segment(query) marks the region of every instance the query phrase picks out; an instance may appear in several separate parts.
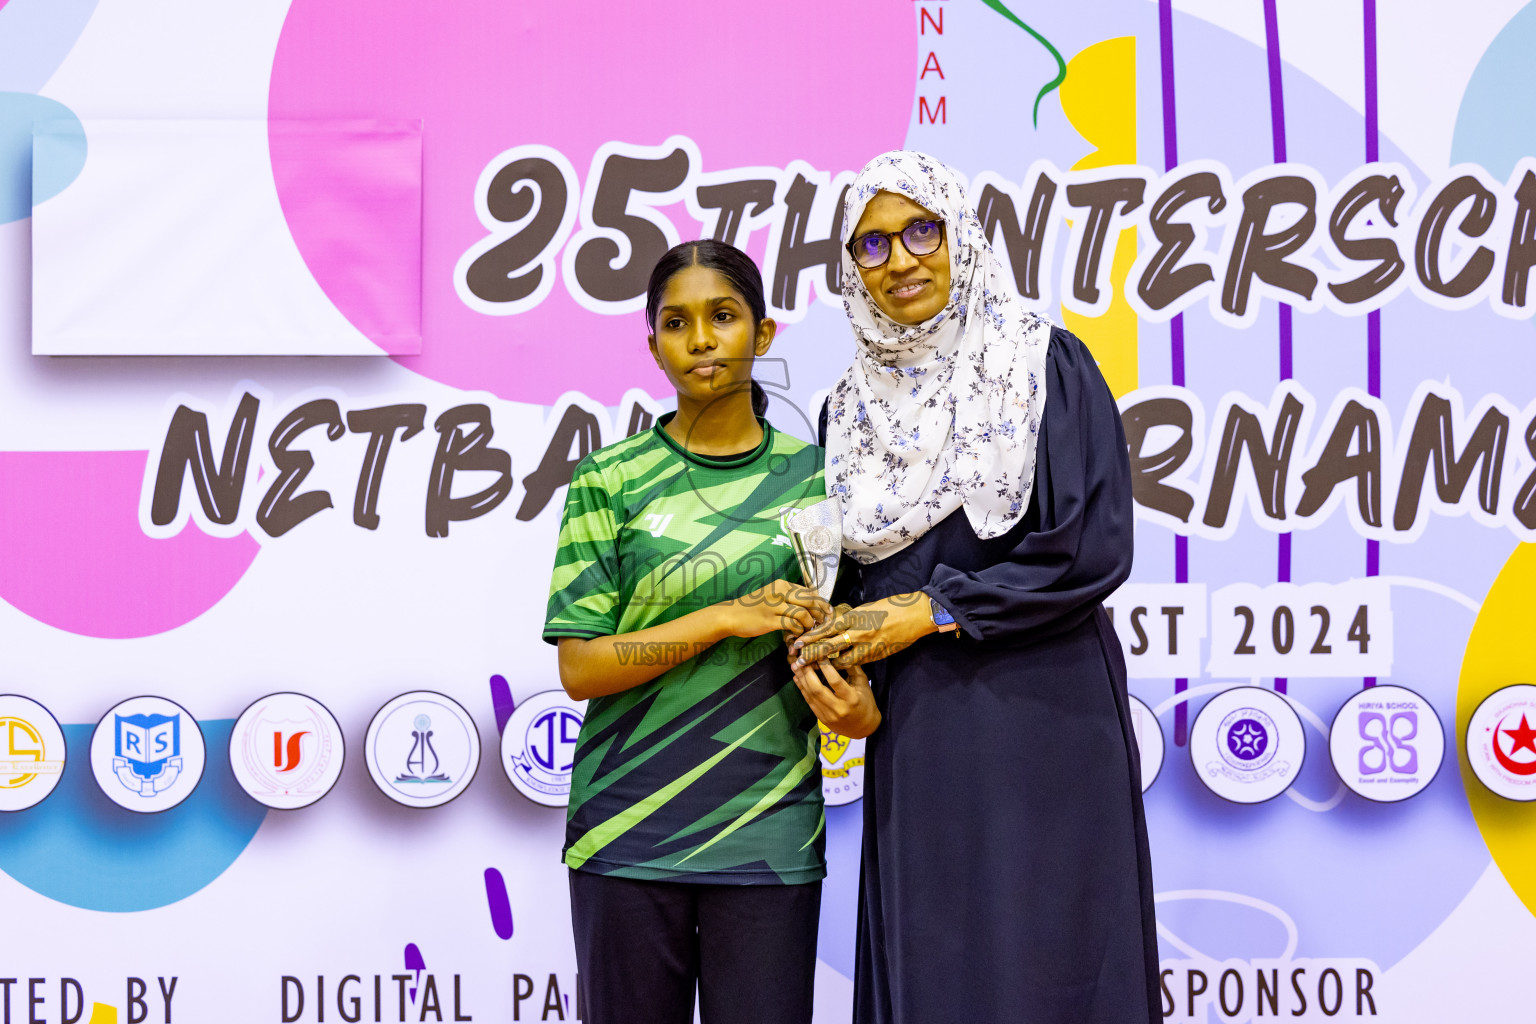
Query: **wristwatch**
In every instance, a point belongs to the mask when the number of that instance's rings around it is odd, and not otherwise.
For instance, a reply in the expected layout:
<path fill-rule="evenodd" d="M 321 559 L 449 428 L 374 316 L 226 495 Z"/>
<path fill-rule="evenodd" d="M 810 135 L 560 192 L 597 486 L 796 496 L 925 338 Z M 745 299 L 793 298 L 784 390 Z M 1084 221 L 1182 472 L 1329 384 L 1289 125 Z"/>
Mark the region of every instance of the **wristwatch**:
<path fill-rule="evenodd" d="M 959 627 L 952 614 L 935 599 L 930 596 L 930 602 L 931 618 L 939 633 L 952 632 L 958 639 L 959 633 Z"/>

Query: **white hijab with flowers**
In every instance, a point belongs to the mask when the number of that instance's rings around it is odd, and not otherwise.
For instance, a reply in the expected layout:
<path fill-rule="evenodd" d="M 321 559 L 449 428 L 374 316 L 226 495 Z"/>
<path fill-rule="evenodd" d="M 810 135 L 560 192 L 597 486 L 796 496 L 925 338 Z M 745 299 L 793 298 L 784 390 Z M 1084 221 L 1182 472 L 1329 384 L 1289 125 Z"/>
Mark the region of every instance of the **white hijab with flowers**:
<path fill-rule="evenodd" d="M 827 430 L 827 493 L 841 504 L 845 550 L 861 563 L 873 563 L 904 549 L 960 506 L 978 537 L 991 539 L 1008 531 L 1025 513 L 1033 486 L 1037 440 L 1045 399 L 1045 366 L 1051 323 L 1024 308 L 1005 282 L 999 264 L 954 170 L 922 152 L 892 151 L 875 158 L 859 173 L 847 195 L 841 254 L 843 303 L 856 335 L 857 356 L 829 394 Z M 881 190 L 904 195 L 942 219 L 949 248 L 951 283 L 948 305 L 931 319 L 914 327 L 897 323 L 877 308 L 845 246 L 870 200 Z"/>

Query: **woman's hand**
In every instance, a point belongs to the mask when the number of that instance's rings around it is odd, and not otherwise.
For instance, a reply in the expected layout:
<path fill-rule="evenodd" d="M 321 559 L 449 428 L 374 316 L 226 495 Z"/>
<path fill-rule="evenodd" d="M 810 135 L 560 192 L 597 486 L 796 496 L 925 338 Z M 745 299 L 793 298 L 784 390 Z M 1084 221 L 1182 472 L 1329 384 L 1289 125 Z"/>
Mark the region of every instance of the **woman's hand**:
<path fill-rule="evenodd" d="M 791 644 L 791 654 L 799 656 L 791 665 L 796 668 L 829 659 L 836 668 L 848 668 L 884 658 L 904 649 L 923 636 L 935 631 L 927 595 L 921 592 L 891 596 L 853 608 L 806 632 Z"/>
<path fill-rule="evenodd" d="M 755 637 L 777 630 L 783 630 L 790 639 L 799 636 L 832 616 L 831 605 L 813 589 L 779 579 L 733 600 L 716 605 L 726 636 Z"/>
<path fill-rule="evenodd" d="M 827 661 L 801 667 L 794 673 L 795 682 L 818 720 L 834 733 L 854 739 L 866 737 L 874 732 L 883 718 L 873 696 L 865 670 L 856 666 L 848 670 L 846 678 Z"/>
<path fill-rule="evenodd" d="M 625 634 L 590 638 L 565 637 L 560 640 L 558 662 L 562 686 L 575 701 L 615 694 L 648 682 L 730 636 L 751 638 L 782 629 L 794 638 L 832 614 L 832 607 L 813 590 L 779 579 L 741 597 L 702 608 L 673 620 Z"/>

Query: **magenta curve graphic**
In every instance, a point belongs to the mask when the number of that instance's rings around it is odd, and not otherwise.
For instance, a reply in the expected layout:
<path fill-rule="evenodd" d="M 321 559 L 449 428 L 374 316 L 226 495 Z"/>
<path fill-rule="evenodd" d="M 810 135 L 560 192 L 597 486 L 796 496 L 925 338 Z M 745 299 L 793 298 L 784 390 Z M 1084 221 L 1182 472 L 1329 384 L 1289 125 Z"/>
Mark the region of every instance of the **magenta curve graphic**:
<path fill-rule="evenodd" d="M 826 4 L 810 0 L 784 0 L 754 26 L 750 39 L 720 35 L 717 5 L 701 0 L 625 6 L 580 0 L 554 5 L 514 5 L 495 0 L 466 0 L 446 23 L 434 5 L 394 0 L 296 0 L 288 12 L 275 56 L 269 92 L 269 116 L 273 121 L 311 118 L 420 120 L 422 143 L 421 355 L 397 357 L 401 364 L 431 379 L 517 401 L 548 404 L 577 383 L 589 396 L 614 404 L 628 387 L 665 388 L 646 345 L 642 316 L 589 314 L 559 284 L 537 307 L 513 316 L 491 316 L 468 308 L 454 291 L 454 266 L 485 233 L 475 210 L 477 180 L 490 161 L 511 147 L 534 144 L 552 147 L 568 158 L 584 183 L 597 146 L 612 141 L 654 146 L 677 134 L 696 142 L 706 171 L 755 166 L 782 167 L 796 158 L 829 173 L 858 169 L 874 154 L 902 144 L 912 115 L 913 83 L 858 94 L 861 117 L 842 116 L 850 97 L 845 60 L 850 39 L 897 67 L 917 60 L 916 28 L 910 5 L 871 0 Z M 273 147 L 274 172 L 294 239 L 323 291 L 364 334 L 380 303 L 369 282 L 328 256 L 323 180 L 306 179 L 304 204 L 293 204 L 283 188 L 297 154 L 282 145 Z M 702 233 L 680 205 L 662 208 L 685 238 Z M 395 267 L 381 273 L 387 280 L 409 281 L 413 268 Z M 760 256 L 766 231 L 752 238 Z"/>
<path fill-rule="evenodd" d="M 251 537 L 213 538 L 192 527 L 169 539 L 152 539 L 143 533 L 138 520 L 139 496 L 148 455 L 144 451 L 117 452 L 0 452 L 0 549 L 8 553 L 0 565 L 0 598 L 30 617 L 71 633 L 109 639 L 144 638 L 187 624 L 220 601 L 244 574 L 261 548 Z"/>

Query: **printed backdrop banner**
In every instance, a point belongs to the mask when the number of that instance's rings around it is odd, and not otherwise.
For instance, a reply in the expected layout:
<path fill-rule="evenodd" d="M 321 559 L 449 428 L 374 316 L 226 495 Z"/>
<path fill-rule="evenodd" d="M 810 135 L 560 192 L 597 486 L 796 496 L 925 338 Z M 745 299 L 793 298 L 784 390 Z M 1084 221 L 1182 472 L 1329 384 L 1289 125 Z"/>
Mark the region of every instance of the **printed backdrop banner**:
<path fill-rule="evenodd" d="M 416 354 L 420 339 L 420 125 L 245 120 L 47 121 L 34 124 L 33 187 L 80 173 L 61 194 L 37 205 L 33 218 L 33 353 L 42 355 L 251 354 L 319 355 Z M 337 268 L 338 283 L 362 297 L 351 324 L 316 285 L 282 216 L 285 208 L 311 225 L 309 257 Z M 281 206 L 268 158 L 269 142 L 285 159 Z M 77 167 L 81 147 L 90 149 L 84 168 Z"/>
<path fill-rule="evenodd" d="M 672 399 L 647 350 L 643 290 L 654 259 L 678 240 L 714 236 L 742 246 L 761 264 L 780 338 L 757 367 L 775 425 L 801 437 L 853 349 L 837 289 L 841 190 L 872 155 L 905 145 L 958 168 L 1020 296 L 1088 341 L 1121 405 L 1136 484 L 1136 570 L 1109 604 L 1131 668 L 1158 895 L 1163 1014 L 1169 1021 L 1527 1019 L 1536 921 L 1536 695 L 1528 640 L 1536 583 L 1536 4 L 1294 0 L 1010 0 L 787 0 L 774 4 L 345 0 L 0 0 L 0 695 L 0 894 L 13 935 L 0 959 L 6 1018 L 60 1023 L 581 1020 L 560 846 L 579 707 L 565 700 L 540 630 L 564 489 L 581 455 L 649 426 Z M 817 1024 L 847 1021 L 851 1003 L 863 745 L 823 737 L 829 872 L 818 939 Z M 986 750 L 938 770 L 965 800 Z"/>

